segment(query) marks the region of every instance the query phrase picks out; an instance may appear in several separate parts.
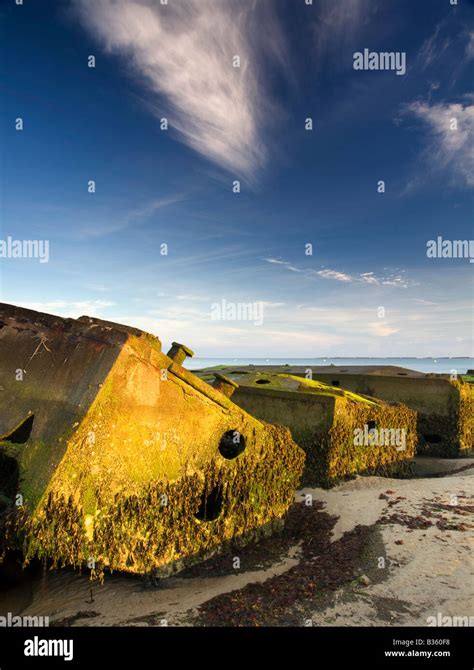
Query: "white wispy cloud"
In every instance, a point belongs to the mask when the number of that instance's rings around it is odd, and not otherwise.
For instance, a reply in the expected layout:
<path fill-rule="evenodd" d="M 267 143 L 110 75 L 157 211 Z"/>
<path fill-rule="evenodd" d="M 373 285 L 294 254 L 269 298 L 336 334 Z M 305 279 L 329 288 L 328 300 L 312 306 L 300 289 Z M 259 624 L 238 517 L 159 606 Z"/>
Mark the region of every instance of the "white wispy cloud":
<path fill-rule="evenodd" d="M 311 278 L 319 277 L 344 283 L 352 283 L 357 282 L 379 286 L 389 286 L 403 288 L 407 288 L 416 284 L 415 282 L 404 277 L 403 271 L 378 276 L 373 272 L 365 272 L 352 275 L 345 272 L 327 268 L 319 270 L 315 270 L 311 268 L 299 268 L 287 261 L 270 257 L 263 259 L 265 262 L 281 266 L 286 270 L 299 273 Z"/>
<path fill-rule="evenodd" d="M 271 114 L 273 106 L 263 84 L 262 70 L 267 59 L 283 59 L 283 40 L 270 3 L 247 0 L 231 3 L 218 0 L 188 0 L 184 3 L 171 1 L 166 5 L 150 0 L 75 0 L 82 22 L 97 36 L 108 52 L 125 56 L 133 63 L 133 68 L 154 95 L 149 102 L 150 109 L 160 118 L 165 113 L 181 140 L 212 161 L 238 174 L 251 178 L 266 163 L 267 151 L 261 130 Z M 240 56 L 240 67 L 233 67 L 233 56 Z M 264 25 L 265 40 L 258 40 Z"/>
<path fill-rule="evenodd" d="M 367 272 L 365 273 L 361 273 L 360 276 L 361 281 L 362 281 L 369 284 L 373 284 L 377 285 L 378 281 L 374 274 L 374 272 Z"/>
<path fill-rule="evenodd" d="M 466 45 L 465 54 L 466 60 L 470 61 L 470 60 L 474 59 L 474 31 L 471 31 L 468 35 L 468 40 Z"/>
<path fill-rule="evenodd" d="M 345 273 L 340 272 L 328 269 L 317 271 L 317 275 L 326 279 L 333 279 L 337 281 L 346 282 L 352 282 L 353 278 Z"/>
<path fill-rule="evenodd" d="M 272 264 L 282 265 L 283 266 L 290 271 L 295 272 L 303 272 L 303 270 L 296 267 L 290 263 L 286 261 L 280 259 L 270 258 L 264 258 L 265 261 Z"/>
<path fill-rule="evenodd" d="M 417 57 L 417 64 L 422 71 L 429 67 L 436 61 L 443 56 L 444 52 L 448 49 L 451 43 L 450 37 L 442 34 L 445 22 L 440 22 L 437 25 L 433 33 L 423 43 Z"/>
<path fill-rule="evenodd" d="M 103 221 L 104 215 L 100 213 L 98 215 L 92 214 L 87 216 L 92 217 L 92 222 L 82 225 L 79 229 L 79 236 L 83 238 L 96 238 L 112 234 L 126 229 L 131 226 L 138 225 L 148 220 L 152 215 L 161 210 L 183 201 L 185 197 L 181 194 L 172 194 L 151 200 L 128 211 L 119 214 L 115 216 L 113 221 Z M 83 218 L 87 218 L 86 213 Z"/>
<path fill-rule="evenodd" d="M 319 0 L 315 3 L 316 19 L 314 25 L 317 55 L 317 61 L 321 67 L 324 59 L 336 57 L 340 60 L 340 53 L 347 47 L 355 46 L 366 28 L 370 27 L 372 20 L 378 9 L 378 3 L 371 0 L 342 0 L 338 2 L 331 0 Z"/>
<path fill-rule="evenodd" d="M 433 32 L 422 44 L 416 59 L 416 67 L 422 72 L 435 66 L 439 71 L 440 65 L 449 65 L 449 79 L 456 80 L 458 74 L 474 56 L 474 32 L 466 30 L 459 31 L 455 13 L 448 13 L 444 19 L 437 23 Z"/>
<path fill-rule="evenodd" d="M 83 315 L 100 317 L 105 309 L 115 306 L 115 302 L 104 300 L 85 300 L 77 301 L 53 300 L 41 302 L 36 301 L 14 302 L 17 306 L 41 312 L 58 315 L 64 318 L 77 318 Z"/>
<path fill-rule="evenodd" d="M 438 303 L 426 300 L 425 299 L 413 298 L 412 300 L 417 303 L 428 306 L 434 306 L 438 304 Z"/>
<path fill-rule="evenodd" d="M 115 322 L 137 327 L 157 335 L 163 343 L 163 350 L 167 351 L 172 341 L 183 341 L 195 351 L 197 356 L 250 356 L 273 357 L 300 356 L 342 356 L 465 355 L 472 350 L 470 303 L 468 292 L 464 298 L 446 299 L 435 305 L 420 298 L 406 298 L 399 292 L 400 300 L 391 299 L 383 318 L 379 318 L 379 301 L 374 301 L 370 293 L 361 290 L 358 300 L 344 292 L 333 293 L 330 299 L 321 299 L 321 295 L 311 291 L 307 303 L 288 300 L 285 304 L 268 300 L 265 304 L 264 323 L 258 328 L 251 322 L 214 321 L 210 319 L 208 305 L 176 304 L 172 301 L 158 306 L 154 300 L 144 303 L 138 311 L 131 309 L 118 298 L 116 304 L 105 301 L 68 301 L 64 300 L 36 301 L 7 300 L 15 304 L 60 315 L 77 317 L 85 313 Z M 298 288 L 295 297 L 299 300 L 301 296 Z"/>
<path fill-rule="evenodd" d="M 413 116 L 422 121 L 428 131 L 425 146 L 422 157 L 423 163 L 429 166 L 429 170 L 450 170 L 458 185 L 474 186 L 474 104 L 467 104 L 443 102 L 433 104 L 417 101 L 403 107 L 403 113 Z M 411 185 L 419 183 L 420 179 L 415 179 Z"/>

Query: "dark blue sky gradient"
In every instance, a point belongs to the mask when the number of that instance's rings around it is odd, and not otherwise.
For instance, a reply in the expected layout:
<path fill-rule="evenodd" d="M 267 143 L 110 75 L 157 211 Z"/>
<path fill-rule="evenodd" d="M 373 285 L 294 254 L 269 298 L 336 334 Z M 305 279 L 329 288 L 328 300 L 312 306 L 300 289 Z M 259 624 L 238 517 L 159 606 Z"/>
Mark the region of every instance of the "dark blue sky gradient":
<path fill-rule="evenodd" d="M 164 338 L 185 341 L 202 355 L 327 355 L 469 355 L 472 351 L 472 264 L 462 259 L 426 259 L 426 241 L 440 235 L 448 239 L 472 239 L 472 188 L 453 162 L 443 165 L 435 137 L 426 122 L 405 110 L 411 104 L 472 106 L 472 61 L 467 56 L 469 33 L 474 33 L 474 5 L 465 1 L 455 8 L 446 0 L 389 0 L 365 4 L 371 8 L 349 40 L 323 26 L 318 7 L 309 8 L 293 0 L 274 0 L 272 4 L 288 44 L 286 65 L 265 69 L 266 85 L 279 110 L 260 131 L 270 158 L 255 180 L 242 179 L 242 194 L 232 194 L 232 181 L 239 177 L 182 143 L 173 129 L 163 133 L 152 109 L 161 103 L 124 55 L 111 55 L 79 20 L 73 2 L 26 2 L 21 8 L 8 1 L 1 4 L 1 237 L 50 240 L 50 263 L 0 259 L 1 299 L 65 315 L 87 312 L 140 325 Z M 268 303 L 265 326 L 209 322 L 210 304 L 220 300 Z M 407 51 L 407 75 L 390 72 L 357 72 L 352 69 L 352 52 L 366 48 L 376 51 Z M 435 34 L 435 58 L 429 65 L 423 62 L 423 45 Z M 347 282 L 316 274 L 324 269 L 348 276 Z M 379 279 L 376 286 L 359 280 L 360 274 L 371 272 Z M 403 288 L 382 283 L 395 275 L 403 280 Z M 314 118 L 314 132 L 304 131 L 304 118 Z M 386 180 L 387 193 L 377 194 L 377 180 Z M 87 194 L 87 181 L 97 182 L 97 194 Z M 96 55 L 96 69 L 86 67 L 88 54 Z M 24 117 L 25 129 L 17 133 L 15 118 Z M 169 244 L 169 256 L 159 256 L 162 242 Z M 304 244 L 313 243 L 313 256 L 305 256 Z M 149 204 L 159 199 L 170 203 L 155 209 Z M 378 306 L 386 307 L 386 319 L 377 317 Z"/>

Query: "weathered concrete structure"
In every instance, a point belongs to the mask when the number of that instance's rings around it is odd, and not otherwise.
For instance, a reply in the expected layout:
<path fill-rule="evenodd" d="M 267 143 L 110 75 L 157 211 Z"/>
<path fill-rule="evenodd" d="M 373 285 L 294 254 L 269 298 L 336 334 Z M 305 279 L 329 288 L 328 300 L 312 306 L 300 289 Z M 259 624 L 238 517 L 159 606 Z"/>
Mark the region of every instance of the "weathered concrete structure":
<path fill-rule="evenodd" d="M 379 398 L 384 401 L 402 403 L 417 412 L 418 453 L 435 456 L 454 457 L 471 455 L 474 445 L 474 390 L 472 385 L 463 380 L 462 375 L 458 375 L 456 380 L 445 374 L 427 374 L 395 366 L 287 366 L 265 366 L 219 367 L 220 371 L 234 379 L 240 380 L 239 375 L 256 372 L 282 372 L 306 378 L 310 373 L 312 379 L 357 393 Z M 201 372 L 208 375 L 212 373 L 213 368 Z"/>
<path fill-rule="evenodd" d="M 244 373 L 234 372 L 234 382 L 219 373 L 215 373 L 216 380 L 214 386 L 233 390 L 232 400 L 254 416 L 274 424 L 288 426 L 294 439 L 306 451 L 306 465 L 304 482 L 310 484 L 330 485 L 341 478 L 359 473 L 386 474 L 406 473 L 410 462 L 414 455 L 416 442 L 416 413 L 401 404 L 390 405 L 377 399 L 359 395 L 315 381 L 307 380 L 290 374 L 267 372 L 251 372 L 247 369 Z M 210 381 L 209 375 L 203 374 Z"/>
<path fill-rule="evenodd" d="M 98 572 L 109 569 L 165 575 L 209 555 L 228 542 L 244 543 L 280 524 L 291 502 L 303 468 L 304 453 L 293 441 L 287 429 L 267 425 L 248 414 L 222 394 L 182 367 L 183 358 L 193 352 L 176 342 L 166 356 L 158 338 L 133 328 L 89 318 L 65 319 L 3 304 L 0 308 L 0 480 L 4 546 L 13 546 L 19 537 L 26 560 L 34 556 L 49 558 L 57 565 L 94 566 Z"/>
<path fill-rule="evenodd" d="M 328 370 L 315 369 L 312 374 L 314 379 L 331 383 L 336 380 L 340 386 L 357 393 L 364 393 L 389 401 L 401 402 L 417 412 L 418 445 L 417 450 L 419 454 L 450 457 L 456 457 L 469 454 L 473 445 L 472 422 L 473 408 L 471 391 L 468 384 L 463 381 L 459 375 L 457 379 L 451 379 L 449 375 L 427 374 L 393 366 L 369 369 L 356 366 L 347 368 L 335 367 Z"/>

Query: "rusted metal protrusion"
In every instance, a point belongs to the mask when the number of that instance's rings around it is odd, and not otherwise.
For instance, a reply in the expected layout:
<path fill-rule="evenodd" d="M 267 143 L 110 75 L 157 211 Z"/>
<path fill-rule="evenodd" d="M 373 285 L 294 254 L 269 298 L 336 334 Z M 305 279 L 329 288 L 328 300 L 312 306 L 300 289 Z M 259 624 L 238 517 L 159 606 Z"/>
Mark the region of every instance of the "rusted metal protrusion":
<path fill-rule="evenodd" d="M 171 348 L 166 355 L 171 358 L 173 361 L 179 365 L 181 365 L 187 357 L 194 357 L 194 352 L 185 345 L 176 342 L 172 342 Z"/>
<path fill-rule="evenodd" d="M 216 390 L 218 390 L 228 397 L 230 398 L 239 385 L 224 375 L 220 373 L 214 373 L 215 380 L 212 385 Z"/>

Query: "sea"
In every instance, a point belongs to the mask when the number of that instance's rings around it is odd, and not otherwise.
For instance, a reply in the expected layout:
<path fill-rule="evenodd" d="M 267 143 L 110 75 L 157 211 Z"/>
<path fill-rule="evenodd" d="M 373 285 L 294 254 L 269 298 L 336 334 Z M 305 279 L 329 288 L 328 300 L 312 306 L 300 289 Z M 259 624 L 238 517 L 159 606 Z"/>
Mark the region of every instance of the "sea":
<path fill-rule="evenodd" d="M 474 369 L 474 357 L 456 357 L 422 358 L 411 357 L 399 358 L 344 358 L 336 357 L 334 358 L 187 358 L 184 366 L 190 370 L 194 370 L 222 365 L 238 366 L 249 365 L 270 365 L 281 366 L 286 364 L 311 367 L 312 366 L 332 365 L 339 366 L 367 365 L 376 366 L 398 366 L 425 373 L 447 373 L 466 374 L 468 369 Z"/>

